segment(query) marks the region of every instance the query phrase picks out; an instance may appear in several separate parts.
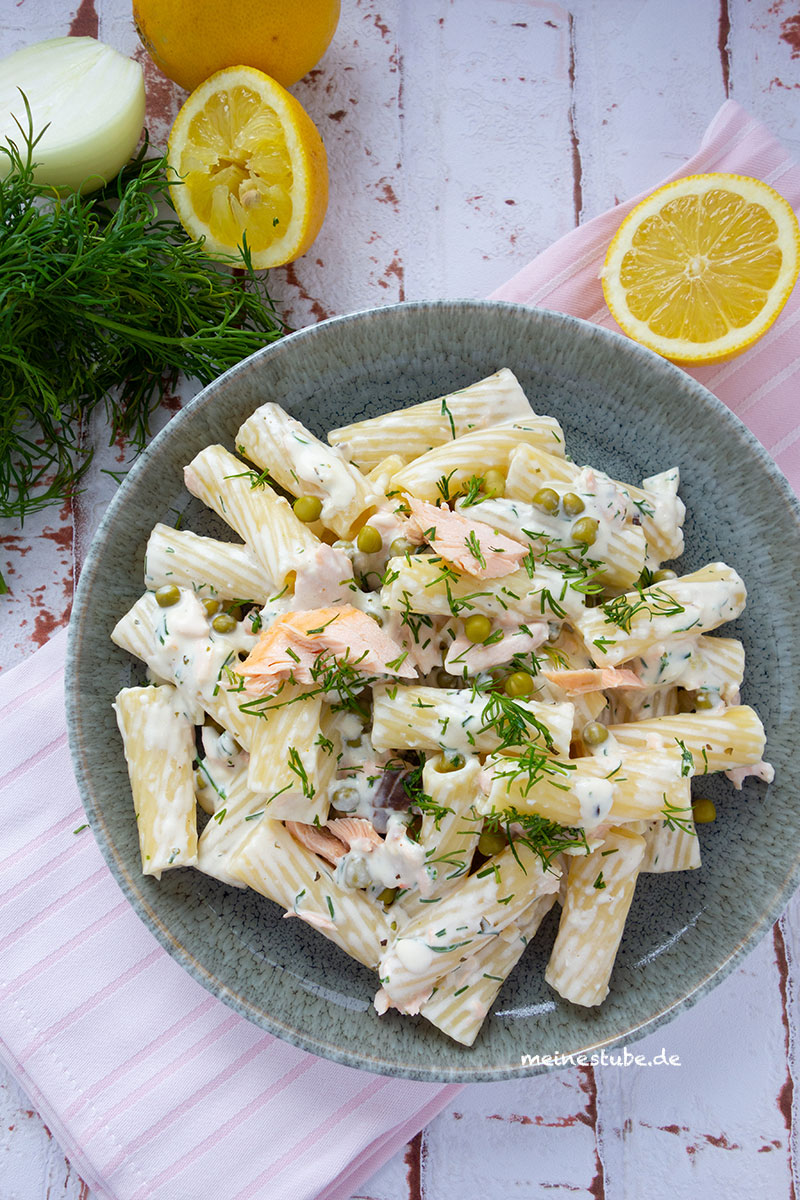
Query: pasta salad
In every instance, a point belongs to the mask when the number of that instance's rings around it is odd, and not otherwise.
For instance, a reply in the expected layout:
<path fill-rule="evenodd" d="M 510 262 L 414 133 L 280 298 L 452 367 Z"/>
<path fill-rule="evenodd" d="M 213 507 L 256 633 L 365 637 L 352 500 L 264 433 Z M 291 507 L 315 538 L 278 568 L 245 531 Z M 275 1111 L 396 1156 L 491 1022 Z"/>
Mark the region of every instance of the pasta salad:
<path fill-rule="evenodd" d="M 545 980 L 564 1000 L 588 1007 L 603 1002 L 639 873 L 692 870 L 701 865 L 696 823 L 713 817 L 711 801 L 691 800 L 691 778 L 724 770 L 736 787 L 747 774 L 771 780 L 761 721 L 739 698 L 745 657 L 740 641 L 711 634 L 743 611 L 747 592 L 736 570 L 718 561 L 683 576 L 665 565 L 683 553 L 683 510 L 676 467 L 632 485 L 570 460 L 558 421 L 535 413 L 512 371 L 504 369 L 460 391 L 330 431 L 327 445 L 273 402 L 262 405 L 240 427 L 233 450 L 209 445 L 185 467 L 185 486 L 226 523 L 238 541 L 224 541 L 157 524 L 147 544 L 143 595 L 114 628 L 112 640 L 147 664 L 148 684 L 121 690 L 115 702 L 136 813 L 144 874 L 191 866 L 235 888 L 252 887 L 376 972 L 376 1010 L 420 1014 L 453 1039 L 471 1046 L 504 981 L 554 904 L 561 912 Z"/>

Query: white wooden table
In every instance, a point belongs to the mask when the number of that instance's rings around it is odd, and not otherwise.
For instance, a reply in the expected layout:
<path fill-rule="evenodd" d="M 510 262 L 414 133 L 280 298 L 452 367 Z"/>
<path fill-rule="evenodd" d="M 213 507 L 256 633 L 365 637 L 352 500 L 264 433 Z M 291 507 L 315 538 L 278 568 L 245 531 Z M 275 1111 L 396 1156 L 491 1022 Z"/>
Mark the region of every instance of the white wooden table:
<path fill-rule="evenodd" d="M 331 163 L 331 203 L 324 231 L 304 260 L 271 274 L 270 289 L 289 322 L 298 327 L 335 314 L 407 299 L 485 295 L 559 236 L 623 198 L 654 185 L 692 153 L 709 119 L 728 95 L 761 119 L 800 157 L 800 7 L 789 0 L 492 0 L 343 0 L 340 27 L 320 67 L 293 89 L 322 131 Z M 796 1197 L 800 1185 L 797 1155 L 800 905 L 797 896 L 770 934 L 712 994 L 634 1050 L 651 1058 L 661 1050 L 680 1059 L 681 1066 L 570 1068 L 524 1081 L 472 1086 L 361 1189 L 370 1200 L 602 1199 Z M 125 469 L 124 456 L 106 447 L 100 426 L 87 432 L 99 446 L 87 491 L 72 505 L 2 529 L 0 565 L 12 591 L 0 601 L 0 665 L 21 661 L 68 620 L 73 585 L 88 542 L 115 485 L 102 468 Z M 95 35 L 143 62 L 148 90 L 148 126 L 156 143 L 163 142 L 183 95 L 148 62 L 132 28 L 129 0 L 47 0 L 0 0 L 0 49 L 4 54 L 41 38 L 73 33 Z M 15 1083 L 0 1068 L 0 1199 L 7 1200 L 91 1200 L 90 1194 Z"/>

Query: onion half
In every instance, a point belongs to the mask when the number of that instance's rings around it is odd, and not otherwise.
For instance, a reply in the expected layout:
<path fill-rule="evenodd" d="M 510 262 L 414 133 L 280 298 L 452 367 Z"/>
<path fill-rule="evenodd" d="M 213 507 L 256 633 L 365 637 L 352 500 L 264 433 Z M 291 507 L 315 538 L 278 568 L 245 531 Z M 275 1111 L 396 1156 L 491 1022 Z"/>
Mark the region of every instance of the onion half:
<path fill-rule="evenodd" d="M 64 37 L 45 41 L 23 48 L 0 61 L 0 144 L 11 138 L 23 152 L 21 128 L 27 132 L 27 118 L 21 92 L 25 93 L 32 112 L 34 137 L 45 131 L 34 149 L 35 180 L 64 192 L 92 192 L 113 178 L 134 154 L 145 121 L 145 95 L 142 67 L 104 43 L 88 37 Z M 0 178 L 8 174 L 10 165 L 6 155 L 0 155 Z"/>

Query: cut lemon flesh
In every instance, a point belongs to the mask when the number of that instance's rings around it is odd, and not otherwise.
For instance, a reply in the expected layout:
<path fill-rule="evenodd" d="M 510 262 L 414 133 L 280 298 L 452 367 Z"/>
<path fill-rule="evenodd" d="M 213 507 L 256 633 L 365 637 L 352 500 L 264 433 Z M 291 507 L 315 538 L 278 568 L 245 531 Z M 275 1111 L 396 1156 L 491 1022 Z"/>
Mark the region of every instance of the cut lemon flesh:
<path fill-rule="evenodd" d="M 669 359 L 682 364 L 714 363 L 732 357 L 750 346 L 772 325 L 788 298 L 800 270 L 800 228 L 788 201 L 760 180 L 728 174 L 709 174 L 682 178 L 656 191 L 627 215 L 609 247 L 601 277 L 605 298 L 612 315 L 625 333 Z"/>
<path fill-rule="evenodd" d="M 327 205 L 328 185 L 326 154 L 318 132 L 301 105 L 274 80 L 253 68 L 237 67 L 218 72 L 192 93 L 177 116 L 169 140 L 168 161 L 173 173 L 171 195 L 178 215 L 187 232 L 195 239 L 204 238 L 206 250 L 223 258 L 236 253 L 246 240 L 254 268 L 266 268 L 293 261 L 308 249 L 321 229 Z"/>

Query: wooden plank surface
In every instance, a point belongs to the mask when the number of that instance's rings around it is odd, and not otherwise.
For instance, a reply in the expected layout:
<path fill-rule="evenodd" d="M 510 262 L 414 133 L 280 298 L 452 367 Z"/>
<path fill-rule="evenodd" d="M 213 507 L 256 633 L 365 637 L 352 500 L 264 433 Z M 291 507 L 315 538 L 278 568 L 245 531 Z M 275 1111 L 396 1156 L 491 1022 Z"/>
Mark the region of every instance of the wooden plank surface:
<path fill-rule="evenodd" d="M 335 314 L 407 299 L 485 295 L 556 238 L 622 198 L 653 186 L 691 154 L 718 105 L 729 96 L 760 118 L 800 156 L 800 8 L 789 0 L 594 0 L 343 0 L 341 24 L 322 64 L 294 89 L 323 133 L 331 162 L 331 206 L 323 232 L 305 259 L 270 276 L 270 288 L 290 323 L 298 327 Z M 796 1197 L 799 906 L 796 897 L 775 929 L 709 997 L 631 1050 L 655 1058 L 662 1049 L 682 1065 L 571 1067 L 529 1080 L 470 1087 L 361 1190 L 364 1200 L 448 1200 L 514 1196 L 517 1200 L 576 1199 Z M 73 583 L 95 527 L 127 461 L 123 448 L 106 446 L 99 420 L 84 435 L 98 447 L 86 491 L 75 503 L 0 530 L 0 565 L 12 591 L 0 601 L 0 666 L 21 661 L 68 619 Z M 139 48 L 126 0 L 0 0 L 0 48 L 4 54 L 32 41 L 69 32 L 99 36 L 144 63 L 151 135 L 162 144 L 184 94 L 161 77 Z M 8 1200 L 92 1200 L 15 1082 L 0 1069 L 0 1198 Z M 187 384 L 159 416 L 162 423 L 195 389 Z"/>

